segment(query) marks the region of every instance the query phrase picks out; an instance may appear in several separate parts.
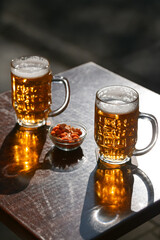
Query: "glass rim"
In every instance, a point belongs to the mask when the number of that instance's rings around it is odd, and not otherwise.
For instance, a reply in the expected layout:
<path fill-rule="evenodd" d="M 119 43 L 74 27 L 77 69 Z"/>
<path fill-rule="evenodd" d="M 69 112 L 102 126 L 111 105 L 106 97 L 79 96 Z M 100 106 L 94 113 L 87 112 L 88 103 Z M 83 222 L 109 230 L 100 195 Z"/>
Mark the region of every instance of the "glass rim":
<path fill-rule="evenodd" d="M 100 92 L 101 92 L 106 89 L 117 87 L 118 88 L 122 88 L 129 89 L 133 92 L 135 93 L 136 98 L 133 100 L 128 101 L 130 102 L 119 103 L 118 105 L 122 105 L 130 104 L 135 102 L 138 101 L 139 101 L 139 93 L 133 88 L 128 86 L 122 85 L 108 85 L 110 86 L 106 86 L 99 89 L 96 93 L 96 100 L 100 100 L 98 101 L 111 105 L 117 105 L 117 104 L 116 103 L 106 102 L 105 100 L 101 99 L 100 95 L 99 97 Z"/>
<path fill-rule="evenodd" d="M 48 59 L 44 57 L 36 55 L 30 55 L 28 56 L 24 56 L 16 57 L 11 60 L 11 68 L 16 69 L 20 69 L 16 66 L 20 66 L 17 64 L 15 66 L 14 64 L 19 61 L 26 62 L 24 61 L 28 62 L 26 61 L 27 59 L 29 63 L 29 59 L 39 59 L 39 60 L 43 59 L 45 64 L 44 65 L 41 69 L 48 69 L 50 68 L 50 64 Z"/>

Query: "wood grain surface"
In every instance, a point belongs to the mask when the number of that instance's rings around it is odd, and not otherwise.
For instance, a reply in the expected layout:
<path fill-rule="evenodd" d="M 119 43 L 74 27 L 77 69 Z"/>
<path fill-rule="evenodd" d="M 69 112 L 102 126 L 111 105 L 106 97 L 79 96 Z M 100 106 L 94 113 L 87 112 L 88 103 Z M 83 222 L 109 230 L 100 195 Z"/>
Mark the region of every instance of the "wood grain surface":
<path fill-rule="evenodd" d="M 52 119 L 48 119 L 48 124 L 70 120 L 82 123 L 87 126 L 87 136 L 80 148 L 71 152 L 64 152 L 55 148 L 52 143 L 47 134 L 48 126 L 41 127 L 37 129 L 25 129 L 16 124 L 15 115 L 11 103 L 11 92 L 5 92 L 0 95 L 0 120 L 1 124 L 0 133 L 0 206 L 1 220 L 5 222 L 10 227 L 23 239 L 39 239 L 74 240 L 100 238 L 115 239 L 159 213 L 160 195 L 160 191 L 159 184 L 160 180 L 159 167 L 160 163 L 159 158 L 160 154 L 159 139 L 151 151 L 143 156 L 132 159 L 131 163 L 126 164 L 123 168 L 118 170 L 123 177 L 125 183 L 123 187 L 127 191 L 128 203 L 127 208 L 114 211 L 104 209 L 100 202 L 97 201 L 95 190 L 95 184 L 99 176 L 99 172 L 104 173 L 103 166 L 97 164 L 96 153 L 96 145 L 94 139 L 94 104 L 96 91 L 103 86 L 112 85 L 127 85 L 136 89 L 140 95 L 140 110 L 155 115 L 159 121 L 160 117 L 159 104 L 160 99 L 159 95 L 109 71 L 91 62 L 77 67 L 62 73 L 63 76 L 68 78 L 71 89 L 71 98 L 68 108 L 60 115 Z M 52 95 L 54 108 L 62 102 L 63 98 L 63 86 L 53 85 L 53 91 Z M 141 133 L 146 139 L 148 129 Z M 106 174 L 113 174 L 110 168 Z"/>

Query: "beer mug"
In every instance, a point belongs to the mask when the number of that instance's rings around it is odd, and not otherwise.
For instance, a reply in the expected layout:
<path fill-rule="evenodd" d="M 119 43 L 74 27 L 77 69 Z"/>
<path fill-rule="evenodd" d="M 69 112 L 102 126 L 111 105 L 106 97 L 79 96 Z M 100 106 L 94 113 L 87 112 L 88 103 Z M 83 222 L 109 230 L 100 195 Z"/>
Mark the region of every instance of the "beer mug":
<path fill-rule="evenodd" d="M 70 96 L 70 92 L 69 83 L 67 79 L 61 76 L 52 76 L 50 65 L 48 60 L 42 57 L 36 56 L 31 56 L 27 57 L 22 57 L 11 60 L 11 71 L 12 93 L 12 104 L 14 109 L 16 113 L 17 121 L 21 126 L 28 127 L 39 127 L 46 124 L 47 117 L 55 116 L 59 114 L 64 111 L 67 106 L 69 102 Z M 65 92 L 65 99 L 61 107 L 60 107 L 54 111 L 51 111 L 51 102 L 52 104 L 51 95 L 51 82 L 61 82 L 64 84 Z"/>
<path fill-rule="evenodd" d="M 141 155 L 147 152 L 152 148 L 155 143 L 157 139 L 158 131 L 158 124 L 156 118 L 152 115 L 145 113 L 139 112 L 139 95 L 137 91 L 129 87 L 125 86 L 109 86 L 101 89 L 96 93 L 95 108 L 95 124 L 94 126 L 95 130 L 94 134 L 96 142 L 99 148 L 99 156 L 102 161 L 113 164 L 122 164 L 129 161 L 132 155 Z M 151 122 L 152 128 L 152 138 L 149 144 L 145 148 L 141 149 L 136 149 L 135 147 L 137 140 L 138 120 L 139 118 L 143 119 L 147 119 Z"/>

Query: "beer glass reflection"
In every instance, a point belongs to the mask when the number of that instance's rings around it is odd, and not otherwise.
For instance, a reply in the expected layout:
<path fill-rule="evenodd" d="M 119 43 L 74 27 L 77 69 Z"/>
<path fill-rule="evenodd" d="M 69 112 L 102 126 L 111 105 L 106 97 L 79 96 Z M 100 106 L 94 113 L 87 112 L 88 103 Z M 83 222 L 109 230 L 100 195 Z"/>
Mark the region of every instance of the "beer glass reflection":
<path fill-rule="evenodd" d="M 103 206 L 103 212 L 104 210 L 107 214 L 111 214 L 124 213 L 130 211 L 133 186 L 133 177 L 131 173 L 131 170 L 126 168 L 107 168 L 99 167 L 96 172 L 95 177 L 95 189 L 97 205 L 102 206 Z"/>
<path fill-rule="evenodd" d="M 33 168 L 38 164 L 39 156 L 37 151 L 38 145 L 38 137 L 34 132 L 24 131 L 18 131 L 16 135 L 17 140 L 17 144 L 13 146 L 13 150 L 14 154 L 13 158 L 15 163 L 20 166 L 20 171 L 24 171 L 26 172 Z"/>
<path fill-rule="evenodd" d="M 47 59 L 42 57 L 34 56 L 29 57 L 23 57 L 12 60 L 11 65 L 11 70 L 12 92 L 12 101 L 13 107 L 16 113 L 18 123 L 23 126 L 28 127 L 37 127 L 45 125 L 48 116 L 54 116 L 60 113 L 67 107 L 69 100 L 70 95 L 69 88 L 69 84 L 66 78 L 60 77 L 53 77 L 51 72 L 50 65 Z M 65 100 L 63 104 L 60 108 L 56 110 L 51 112 L 51 102 L 52 104 L 51 95 L 51 81 L 56 82 L 63 82 L 65 89 L 66 97 L 65 95 Z"/>
<path fill-rule="evenodd" d="M 45 142 L 47 132 L 45 128 L 45 127 L 38 128 L 30 130 L 27 128 L 22 127 L 17 124 L 10 134 L 8 135 L 3 144 L 1 150 L 1 156 L 3 160 L 1 163 L 1 167 L 3 170 L 3 175 L 7 177 L 13 177 L 17 175 L 18 174 L 24 174 L 28 173 L 37 169 L 39 165 L 39 160 L 42 149 Z"/>
<path fill-rule="evenodd" d="M 133 89 L 128 87 L 122 86 L 111 86 L 100 89 L 96 94 L 95 107 L 95 140 L 99 148 L 100 153 L 100 157 L 103 161 L 114 164 L 121 164 L 129 161 L 132 155 L 140 155 L 145 153 L 151 149 L 155 143 L 157 139 L 158 130 L 158 126 L 156 118 L 152 115 L 144 113 L 139 113 L 139 96 L 137 92 Z M 153 135 L 151 141 L 148 146 L 138 151 L 135 147 L 137 140 L 138 118 L 146 118 L 151 122 Z"/>

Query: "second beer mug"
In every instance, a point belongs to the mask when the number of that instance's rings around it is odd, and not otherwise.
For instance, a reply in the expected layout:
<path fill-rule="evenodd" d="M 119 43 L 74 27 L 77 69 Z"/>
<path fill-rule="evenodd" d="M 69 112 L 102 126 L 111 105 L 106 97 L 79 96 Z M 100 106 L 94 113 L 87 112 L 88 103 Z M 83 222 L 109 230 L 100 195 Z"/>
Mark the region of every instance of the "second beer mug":
<path fill-rule="evenodd" d="M 95 108 L 95 140 L 99 148 L 99 156 L 101 160 L 113 164 L 122 164 L 130 160 L 132 155 L 141 155 L 147 152 L 152 148 L 155 143 L 157 139 L 158 131 L 158 124 L 156 118 L 152 115 L 144 113 L 139 112 L 139 96 L 136 90 L 129 87 L 123 86 L 109 86 L 101 89 L 96 93 Z M 137 140 L 137 132 L 138 118 L 146 118 L 151 122 L 152 128 L 152 137 L 151 141 L 147 147 L 138 151 L 135 147 Z"/>
<path fill-rule="evenodd" d="M 12 101 L 13 107 L 16 113 L 18 123 L 25 127 L 37 127 L 45 125 L 48 116 L 53 116 L 57 115 L 63 111 L 67 106 L 69 102 L 70 96 L 70 90 L 68 80 L 60 76 L 52 76 L 50 65 L 47 59 L 37 56 L 31 56 L 29 57 L 24 57 L 13 59 L 11 63 L 11 70 L 12 92 Z M 65 98 L 64 102 L 61 107 L 55 110 L 56 111 L 51 111 L 50 106 L 51 108 L 51 82 L 63 82 L 65 89 Z"/>

